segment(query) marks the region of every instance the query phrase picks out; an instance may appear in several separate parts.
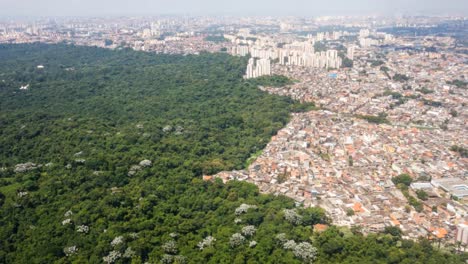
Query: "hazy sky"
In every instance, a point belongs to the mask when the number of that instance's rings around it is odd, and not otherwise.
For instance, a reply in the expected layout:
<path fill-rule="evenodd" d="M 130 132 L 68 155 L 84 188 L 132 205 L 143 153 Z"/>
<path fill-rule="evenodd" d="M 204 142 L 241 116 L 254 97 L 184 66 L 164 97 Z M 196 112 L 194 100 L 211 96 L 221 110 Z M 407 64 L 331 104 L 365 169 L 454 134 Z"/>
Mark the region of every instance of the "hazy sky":
<path fill-rule="evenodd" d="M 191 14 L 198 15 L 202 14 L 217 15 L 277 15 L 282 16 L 295 15 L 306 16 L 329 15 L 389 14 L 455 14 L 468 15 L 468 0 L 0 0 L 0 16 L 70 16 L 114 15 L 137 14 L 145 15 L 170 14 Z"/>

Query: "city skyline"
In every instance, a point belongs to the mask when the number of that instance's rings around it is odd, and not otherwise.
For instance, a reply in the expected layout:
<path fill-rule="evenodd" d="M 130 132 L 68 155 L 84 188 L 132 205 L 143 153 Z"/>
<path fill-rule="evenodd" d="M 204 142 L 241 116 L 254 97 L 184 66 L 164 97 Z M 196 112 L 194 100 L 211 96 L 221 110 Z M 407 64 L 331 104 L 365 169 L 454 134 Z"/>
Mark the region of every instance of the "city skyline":
<path fill-rule="evenodd" d="M 461 0 L 449 0 L 445 1 L 431 0 L 427 1 L 419 0 L 405 1 L 401 0 L 387 1 L 356 0 L 350 1 L 339 0 L 321 1 L 292 0 L 287 2 L 259 0 L 254 2 L 243 0 L 232 2 L 208 0 L 198 1 L 178 0 L 169 2 L 163 1 L 156 1 L 138 0 L 130 2 L 121 0 L 111 1 L 106 0 L 96 1 L 85 0 L 81 1 L 73 0 L 62 1 L 54 0 L 46 0 L 39 2 L 31 0 L 0 0 L 1 5 L 0 16 L 75 16 L 142 15 L 180 14 L 195 15 L 260 15 L 283 16 L 303 16 L 307 17 L 325 15 L 396 15 L 405 14 L 418 15 L 422 14 L 427 15 L 449 14 L 454 15 L 468 15 L 468 2 Z"/>

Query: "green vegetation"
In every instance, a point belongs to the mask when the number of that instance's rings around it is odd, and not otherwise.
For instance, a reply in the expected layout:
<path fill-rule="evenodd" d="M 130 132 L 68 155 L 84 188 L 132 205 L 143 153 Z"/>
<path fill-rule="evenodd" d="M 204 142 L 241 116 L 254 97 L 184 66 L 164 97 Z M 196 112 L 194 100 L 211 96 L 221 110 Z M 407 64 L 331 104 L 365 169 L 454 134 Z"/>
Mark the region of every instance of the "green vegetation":
<path fill-rule="evenodd" d="M 264 150 L 258 150 L 258 151 L 254 153 L 247 159 L 245 164 L 245 168 L 248 168 L 258 157 L 262 155 L 263 151 Z"/>
<path fill-rule="evenodd" d="M 394 92 L 389 90 L 386 90 L 383 95 L 386 96 L 392 96 L 392 100 L 393 99 L 397 100 L 403 97 L 403 95 L 402 94 L 398 92 Z"/>
<path fill-rule="evenodd" d="M 421 96 L 418 94 L 410 94 L 412 95 L 405 96 L 405 98 L 410 99 L 419 99 Z"/>
<path fill-rule="evenodd" d="M 426 99 L 422 98 L 424 99 L 422 100 L 424 104 L 429 106 L 436 107 L 441 107 L 442 105 L 442 103 L 440 102 Z"/>
<path fill-rule="evenodd" d="M 395 92 L 388 90 L 386 90 L 383 94 L 383 96 L 390 96 L 393 98 L 391 99 L 398 100 L 389 107 L 393 108 L 397 106 L 401 105 L 407 102 L 408 100 L 408 98 L 404 96 L 400 93 L 399 92 Z"/>
<path fill-rule="evenodd" d="M 420 264 L 427 263 L 454 263 L 458 261 L 451 257 L 444 259 L 440 256 L 428 257 L 428 254 L 433 256 L 435 251 L 428 240 L 422 239 L 418 242 L 409 241 L 400 239 L 398 231 L 394 230 L 396 228 L 387 228 L 387 234 L 371 234 L 364 238 L 358 231 L 355 235 L 349 235 L 335 227 L 331 227 L 314 239 L 314 245 L 319 248 L 318 255 L 319 259 L 313 263 L 383 263 L 416 263 Z"/>
<path fill-rule="evenodd" d="M 285 173 L 280 173 L 277 178 L 278 183 L 280 183 L 280 184 L 285 182 L 290 176 L 288 173 L 284 172 Z"/>
<path fill-rule="evenodd" d="M 363 119 L 369 122 L 369 123 L 382 124 L 390 124 L 390 121 L 386 119 L 386 113 L 379 113 L 378 116 L 364 115 L 356 115 L 357 118 Z"/>
<path fill-rule="evenodd" d="M 273 75 L 271 76 L 263 76 L 251 79 L 248 80 L 249 83 L 256 86 L 258 85 L 272 87 L 277 87 L 277 88 L 292 84 L 294 84 L 294 81 L 287 77 L 279 75 Z"/>
<path fill-rule="evenodd" d="M 385 64 L 384 61 L 378 60 L 370 60 L 372 61 L 368 61 L 370 62 L 372 67 L 376 67 L 381 66 Z"/>
<path fill-rule="evenodd" d="M 342 60 L 342 67 L 345 68 L 352 68 L 353 66 L 353 60 L 349 59 L 344 52 L 345 51 L 340 51 L 338 54 L 339 56 Z M 347 48 L 343 47 L 344 50 L 347 50 L 345 49 Z"/>
<path fill-rule="evenodd" d="M 247 81 L 242 79 L 247 59 L 232 57 L 225 54 L 202 54 L 198 56 L 157 55 L 127 50 L 113 51 L 99 48 L 58 45 L 30 44 L 26 45 L 0 45 L 0 119 L 0 168 L 0 193 L 0 263 L 216 263 L 295 263 L 310 262 L 315 258 L 314 263 L 463 263 L 466 257 L 439 252 L 426 241 L 414 242 L 384 234 L 348 235 L 332 226 L 322 233 L 314 233 L 312 225 L 319 223 L 330 224 L 323 209 L 297 207 L 294 201 L 286 197 L 260 194 L 255 185 L 235 181 L 223 184 L 219 179 L 209 182 L 200 179 L 203 174 L 242 168 L 249 157 L 264 147 L 267 142 L 289 119 L 289 112 L 297 103 L 289 99 L 261 92 L 255 85 L 263 84 L 261 80 Z M 20 86 L 30 84 L 29 90 L 19 90 Z M 42 165 L 30 164 L 14 167 L 27 161 Z"/>
<path fill-rule="evenodd" d="M 179 252 L 199 263 L 205 258 L 218 262 L 231 259 L 235 252 L 225 251 L 222 247 L 239 227 L 234 224 L 234 209 L 244 202 L 255 204 L 262 208 L 244 221 L 259 226 L 266 211 L 274 208 L 262 205 L 272 202 L 272 197 L 259 195 L 256 186 L 240 183 L 231 183 L 229 187 L 200 181 L 202 174 L 210 174 L 222 170 L 241 169 L 251 154 L 263 148 L 275 132 L 289 121 L 289 108 L 297 103 L 285 97 L 274 96 L 260 91 L 255 85 L 242 79 L 247 59 L 233 57 L 223 54 L 203 54 L 199 56 L 180 56 L 156 55 L 125 50 L 115 51 L 93 48 L 35 44 L 25 45 L 2 46 L 0 50 L 1 69 L 3 82 L 0 90 L 1 124 L 0 148 L 1 166 L 9 169 L 1 172 L 2 184 L 0 191 L 7 196 L 2 209 L 0 229 L 0 262 L 7 263 L 44 262 L 49 263 L 65 257 L 62 249 L 76 245 L 80 252 L 70 260 L 90 262 L 98 262 L 111 251 L 110 242 L 115 237 L 124 236 L 126 242 L 142 259 L 157 262 L 164 256 L 161 247 L 173 231 L 178 233 Z M 207 255 L 192 246 L 209 233 L 219 241 L 218 256 Z M 29 161 L 40 164 L 54 163 L 22 174 L 13 172 L 14 165 Z M 130 173 L 132 167 L 145 159 L 152 160 L 152 166 Z M 83 225 L 90 227 L 87 234 L 77 233 L 76 228 Z M 258 252 L 262 251 L 265 236 L 258 240 Z M 30 83 L 30 89 L 20 91 L 18 87 Z M 73 224 L 62 225 L 62 221 L 69 218 Z M 74 213 L 70 217 L 63 216 L 69 209 Z M 130 233 L 137 233 L 141 238 L 130 238 Z M 28 192 L 24 197 L 18 197 L 18 192 Z M 281 209 L 273 211 L 281 219 Z M 39 64 L 46 66 L 43 70 L 36 69 Z M 282 203 L 293 205 L 293 201 L 287 200 Z M 259 233 L 270 231 L 259 227 Z"/>
<path fill-rule="evenodd" d="M 386 66 L 381 66 L 380 69 L 381 71 L 388 72 L 390 69 Z"/>
<path fill-rule="evenodd" d="M 320 52 L 327 51 L 327 47 L 325 43 L 319 41 L 314 43 L 314 51 L 316 52 Z"/>
<path fill-rule="evenodd" d="M 354 63 L 353 60 L 350 59 L 346 57 L 343 57 L 342 60 L 342 67 L 345 68 L 353 68 Z"/>
<path fill-rule="evenodd" d="M 401 82 L 405 82 L 409 80 L 410 78 L 407 76 L 403 74 L 400 74 L 396 73 L 393 77 L 392 79 L 395 81 Z"/>
<path fill-rule="evenodd" d="M 416 89 L 416 91 L 418 91 L 424 94 L 427 94 L 434 93 L 434 91 L 430 89 L 426 88 L 428 87 L 423 87 L 420 89 Z"/>
<path fill-rule="evenodd" d="M 456 86 L 458 88 L 466 88 L 468 86 L 468 82 L 467 82 L 463 80 L 454 80 L 452 81 L 448 81 L 446 82 L 447 84 Z"/>
<path fill-rule="evenodd" d="M 384 232 L 385 234 L 389 234 L 396 237 L 401 237 L 403 233 L 401 229 L 397 227 L 393 226 L 387 226 L 386 228 L 385 226 Z"/>
<path fill-rule="evenodd" d="M 319 156 L 324 160 L 329 162 L 331 161 L 331 157 L 328 153 L 324 153 L 322 152 L 318 154 L 320 155 Z"/>
<path fill-rule="evenodd" d="M 392 178 L 392 182 L 396 185 L 402 184 L 408 187 L 410 186 L 413 180 L 411 176 L 408 174 L 399 174 L 401 175 Z"/>
<path fill-rule="evenodd" d="M 438 107 L 442 106 L 442 103 L 421 98 L 421 95 L 416 93 L 409 95 L 404 96 L 403 94 L 389 90 L 387 90 L 383 92 L 385 93 L 375 95 L 375 97 L 386 96 L 391 96 L 391 98 L 397 101 L 390 106 L 392 108 L 396 107 L 405 103 L 409 100 L 411 99 L 415 100 L 422 99 L 420 100 L 425 104 L 431 106 Z M 421 88 L 423 89 L 418 89 L 416 90 L 424 94 L 432 93 L 433 91 L 426 88 Z M 454 110 L 449 113 L 454 117 L 456 117 L 458 113 Z"/>
<path fill-rule="evenodd" d="M 454 146 L 451 146 L 450 150 L 456 152 L 460 155 L 462 156 L 460 157 L 467 158 L 468 156 L 468 149 L 467 149 L 462 146 L 452 145 Z"/>
<path fill-rule="evenodd" d="M 419 199 L 424 201 L 428 200 L 428 196 L 427 192 L 426 192 L 423 190 L 417 190 L 416 192 L 417 196 Z"/>
<path fill-rule="evenodd" d="M 403 194 L 407 199 L 409 204 L 414 207 L 417 212 L 422 212 L 423 208 L 422 204 L 413 196 L 409 194 L 408 188 L 411 184 L 413 180 L 411 176 L 407 174 L 402 174 L 400 175 L 392 178 L 392 182 L 401 190 Z M 423 193 L 422 195 L 421 193 L 422 197 L 424 197 Z M 427 199 L 427 195 L 426 193 L 426 197 Z"/>
<path fill-rule="evenodd" d="M 218 43 L 226 42 L 230 41 L 227 39 L 223 37 L 225 36 L 219 35 L 211 35 L 204 38 L 205 42 L 206 41 Z"/>
<path fill-rule="evenodd" d="M 105 46 L 110 46 L 114 43 L 112 42 L 114 41 L 107 39 L 103 42 L 105 42 Z"/>
<path fill-rule="evenodd" d="M 381 66 L 380 69 L 387 77 L 387 78 L 391 80 L 392 79 L 389 73 L 389 69 L 390 70 L 387 66 Z"/>
<path fill-rule="evenodd" d="M 316 107 L 315 103 L 311 102 L 306 102 L 304 103 L 298 104 L 296 103 L 292 105 L 291 110 L 293 112 L 297 113 L 306 112 L 314 110 L 318 110 L 320 108 Z"/>
<path fill-rule="evenodd" d="M 414 207 L 414 209 L 418 212 L 422 212 L 423 208 L 423 207 L 420 201 L 419 201 L 413 196 L 408 193 L 408 191 L 404 191 L 402 192 L 408 200 L 409 204 Z"/>

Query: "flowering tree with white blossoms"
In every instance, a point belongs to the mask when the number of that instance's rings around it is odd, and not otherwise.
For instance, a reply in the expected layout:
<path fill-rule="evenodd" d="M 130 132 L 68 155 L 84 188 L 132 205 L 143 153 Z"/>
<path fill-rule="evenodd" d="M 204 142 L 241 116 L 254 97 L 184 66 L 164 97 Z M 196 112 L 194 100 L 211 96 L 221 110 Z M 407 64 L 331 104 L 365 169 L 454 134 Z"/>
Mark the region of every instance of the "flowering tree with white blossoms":
<path fill-rule="evenodd" d="M 69 217 L 68 219 L 66 219 L 62 221 L 62 225 L 67 225 L 72 223 L 72 221 Z"/>
<path fill-rule="evenodd" d="M 73 215 L 73 212 L 71 210 L 67 210 L 69 211 L 65 212 L 64 216 L 67 217 L 69 217 Z"/>
<path fill-rule="evenodd" d="M 133 258 L 131 257 L 135 256 L 135 251 L 133 251 L 131 247 L 128 247 L 125 251 L 123 255 L 124 258 Z"/>
<path fill-rule="evenodd" d="M 241 235 L 243 234 L 237 233 L 236 233 L 232 235 L 230 239 L 230 246 L 234 248 L 239 246 L 245 242 L 245 237 Z"/>
<path fill-rule="evenodd" d="M 177 253 L 177 245 L 175 241 L 174 240 L 170 240 L 168 241 L 162 245 L 162 249 L 167 253 L 173 254 Z"/>
<path fill-rule="evenodd" d="M 306 242 L 303 242 L 297 243 L 293 240 L 289 240 L 287 239 L 285 234 L 281 233 L 276 236 L 276 238 L 282 245 L 284 250 L 292 250 L 293 253 L 296 257 L 301 259 L 306 262 L 310 263 L 314 260 L 315 260 L 317 253 L 317 248 L 313 247 L 310 243 Z"/>
<path fill-rule="evenodd" d="M 295 225 L 299 225 L 302 224 L 302 216 L 298 214 L 296 210 L 294 209 L 285 209 L 283 210 L 284 216 L 284 218 L 289 222 Z"/>
<path fill-rule="evenodd" d="M 185 256 L 179 255 L 175 255 L 174 258 L 174 263 L 180 264 L 184 264 L 187 263 L 187 258 Z"/>
<path fill-rule="evenodd" d="M 179 255 L 174 255 L 166 254 L 162 257 L 161 262 L 163 264 L 173 264 L 171 263 L 183 264 L 187 263 L 187 259 L 185 256 Z"/>
<path fill-rule="evenodd" d="M 284 244 L 287 240 L 286 234 L 285 233 L 281 233 L 277 235 L 276 234 L 276 238 L 275 236 L 276 240 L 277 240 L 281 243 L 279 244 Z"/>
<path fill-rule="evenodd" d="M 296 242 L 293 240 L 289 240 L 287 241 L 283 244 L 283 248 L 287 250 L 294 249 L 296 246 Z"/>
<path fill-rule="evenodd" d="M 241 233 L 245 236 L 251 236 L 255 234 L 256 230 L 255 226 L 251 225 L 243 227 Z"/>
<path fill-rule="evenodd" d="M 89 232 L 89 227 L 85 225 L 81 225 L 76 227 L 76 231 L 80 233 L 85 233 L 85 234 Z"/>
<path fill-rule="evenodd" d="M 124 240 L 123 236 L 117 236 L 119 237 L 115 237 L 111 243 L 111 246 L 115 247 L 116 246 L 121 244 L 125 241 Z"/>
<path fill-rule="evenodd" d="M 214 241 L 215 243 L 216 239 L 214 238 L 215 237 L 209 236 L 205 238 L 197 244 L 198 248 L 201 250 L 202 250 L 207 247 L 211 247 Z"/>
<path fill-rule="evenodd" d="M 70 256 L 76 254 L 78 250 L 78 248 L 75 244 L 74 246 L 72 246 L 64 248 L 64 250 L 63 250 L 65 255 L 68 256 Z"/>
<path fill-rule="evenodd" d="M 316 257 L 317 253 L 317 248 L 313 247 L 310 243 L 306 242 L 302 242 L 298 244 L 297 244 L 295 248 L 293 250 L 294 255 L 299 258 L 303 260 L 308 262 L 312 262 Z"/>
<path fill-rule="evenodd" d="M 108 264 L 113 263 L 118 259 L 121 257 L 121 253 L 118 251 L 114 250 L 110 252 L 109 253 L 107 256 L 103 257 L 103 262 L 108 263 Z"/>
<path fill-rule="evenodd" d="M 236 215 L 240 215 L 247 212 L 250 209 L 257 209 L 257 206 L 253 205 L 245 204 L 241 204 L 237 209 L 236 207 L 235 213 Z"/>

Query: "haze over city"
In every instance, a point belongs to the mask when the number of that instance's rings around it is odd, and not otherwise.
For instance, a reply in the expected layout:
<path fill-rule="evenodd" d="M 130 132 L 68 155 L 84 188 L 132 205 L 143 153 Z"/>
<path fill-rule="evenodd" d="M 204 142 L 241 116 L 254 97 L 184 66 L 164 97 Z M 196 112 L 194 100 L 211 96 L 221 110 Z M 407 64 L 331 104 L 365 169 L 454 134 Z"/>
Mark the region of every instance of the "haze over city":
<path fill-rule="evenodd" d="M 307 0 L 298 0 L 286 1 L 270 0 L 250 1 L 246 0 L 228 1 L 209 0 L 195 1 L 185 0 L 165 1 L 159 0 L 155 1 L 145 0 L 126 1 L 122 0 L 45 0 L 41 1 L 29 0 L 0 0 L 0 16 L 87 16 L 110 15 L 150 15 L 173 14 L 208 15 L 259 15 L 292 16 L 342 15 L 369 15 L 380 14 L 391 15 L 398 14 L 427 15 L 452 14 L 463 15 L 468 13 L 468 1 L 460 0 L 449 0 L 445 1 L 435 0 L 412 0 L 408 1 L 402 0 L 350 0 L 331 0 L 327 1 Z"/>
<path fill-rule="evenodd" d="M 468 264 L 468 11 L 468 0 L 288 0 L 198 0 L 0 0 L 0 263 L 91 263 L 120 264 L 259 263 L 318 264 L 365 263 Z"/>

